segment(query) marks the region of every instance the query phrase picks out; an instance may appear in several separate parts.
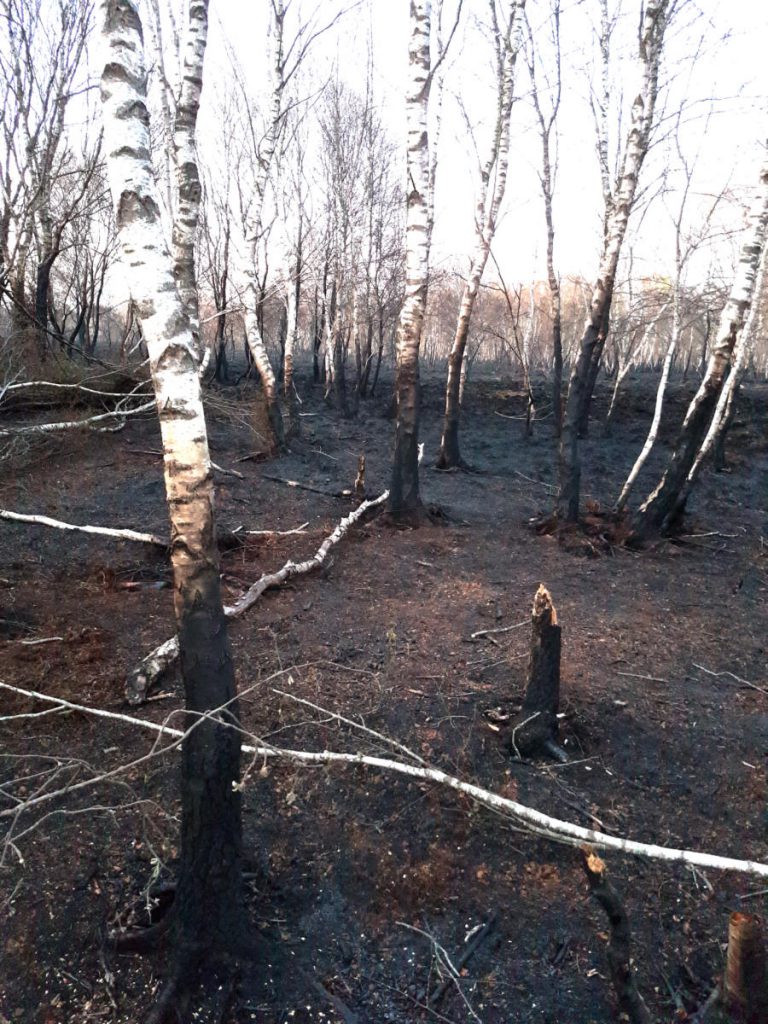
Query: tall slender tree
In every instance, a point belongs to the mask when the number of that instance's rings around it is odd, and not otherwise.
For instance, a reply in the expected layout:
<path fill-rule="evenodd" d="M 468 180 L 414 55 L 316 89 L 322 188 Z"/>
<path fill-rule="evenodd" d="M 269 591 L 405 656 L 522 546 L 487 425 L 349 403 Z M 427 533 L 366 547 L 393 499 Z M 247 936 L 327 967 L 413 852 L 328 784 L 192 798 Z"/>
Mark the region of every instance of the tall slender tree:
<path fill-rule="evenodd" d="M 412 519 L 420 515 L 421 501 L 419 490 L 418 451 L 420 401 L 419 352 L 427 299 L 430 234 L 430 157 L 428 127 L 429 96 L 432 77 L 430 65 L 431 0 L 410 0 L 409 70 L 406 97 L 407 139 L 406 289 L 396 336 L 396 418 L 395 443 L 388 508 L 394 519 Z"/>
<path fill-rule="evenodd" d="M 165 926 L 173 931 L 171 975 L 148 1022 L 163 1022 L 169 1009 L 185 1014 L 189 998 L 201 985 L 206 998 L 217 998 L 230 979 L 245 927 L 241 871 L 241 812 L 239 792 L 240 738 L 227 724 L 237 723 L 236 687 L 221 598 L 214 521 L 213 483 L 199 379 L 197 353 L 188 317 L 173 278 L 174 265 L 162 231 L 159 197 L 151 163 L 143 39 L 138 0 L 98 0 L 98 10 L 103 49 L 101 84 L 107 165 L 116 216 L 124 273 L 139 315 L 148 349 L 163 443 L 166 490 L 171 524 L 171 556 L 174 578 L 174 603 L 178 630 L 188 727 L 193 727 L 183 743 L 181 783 L 182 798 L 181 859 L 176 897 Z M 202 53 L 200 49 L 197 76 L 202 77 Z"/>
<path fill-rule="evenodd" d="M 643 12 L 639 36 L 640 88 L 632 104 L 630 123 L 617 185 L 612 193 L 607 192 L 603 250 L 577 357 L 571 373 L 558 453 L 558 491 L 556 505 L 558 517 L 567 521 L 578 520 L 581 472 L 578 439 L 593 380 L 594 367 L 603 350 L 607 334 L 617 269 L 630 215 L 636 200 L 640 172 L 649 148 L 655 117 L 661 63 L 665 34 L 678 0 L 648 0 Z M 607 180 L 601 155 L 601 166 L 605 188 Z"/>
<path fill-rule="evenodd" d="M 459 443 L 460 391 L 465 352 L 472 314 L 489 254 L 506 186 L 509 158 L 511 113 L 514 99 L 515 67 L 520 47 L 525 0 L 509 0 L 503 6 L 501 19 L 497 7 L 497 0 L 488 0 L 495 52 L 497 98 L 494 130 L 486 158 L 480 169 L 480 183 L 475 206 L 475 223 L 476 239 L 469 270 L 464 286 L 453 342 L 449 355 L 444 420 L 437 466 L 442 469 L 453 468 L 462 465 Z"/>

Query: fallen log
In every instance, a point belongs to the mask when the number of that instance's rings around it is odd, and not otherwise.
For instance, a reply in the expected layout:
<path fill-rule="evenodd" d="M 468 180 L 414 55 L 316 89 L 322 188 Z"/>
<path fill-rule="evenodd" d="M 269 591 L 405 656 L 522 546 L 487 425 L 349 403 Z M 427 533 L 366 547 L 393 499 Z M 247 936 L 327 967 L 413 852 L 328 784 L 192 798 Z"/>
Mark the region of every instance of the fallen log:
<path fill-rule="evenodd" d="M 0 518 L 9 521 L 44 526 L 65 531 L 79 532 L 93 535 L 104 536 L 132 542 L 148 544 L 168 549 L 168 540 L 156 534 L 139 532 L 129 529 L 112 528 L 97 526 L 71 524 L 41 515 L 31 515 L 16 513 L 9 510 L 0 509 Z"/>
<path fill-rule="evenodd" d="M 227 618 L 238 618 L 254 605 L 267 589 L 279 586 L 291 578 L 305 574 L 323 565 L 332 547 L 339 543 L 349 530 L 369 509 L 379 506 L 387 500 L 389 492 L 385 491 L 375 499 L 362 502 L 356 509 L 340 521 L 311 558 L 301 562 L 288 561 L 276 572 L 264 574 L 231 605 L 225 605 L 224 613 Z M 157 681 L 174 663 L 179 655 L 178 639 L 174 636 L 152 651 L 128 677 L 125 687 L 125 698 L 132 707 L 143 703 Z"/>
<path fill-rule="evenodd" d="M 550 840 L 577 846 L 588 845 L 664 862 L 739 873 L 768 879 L 768 863 L 733 858 L 692 850 L 664 847 L 611 835 L 555 818 L 533 808 L 452 776 L 438 769 L 363 754 L 328 751 L 309 751 L 243 743 L 242 753 L 301 764 L 322 765 L 340 764 L 394 773 L 425 782 L 439 784 L 468 796 L 478 804 L 515 819 L 534 833 Z M 188 732 L 126 714 L 78 704 L 65 699 L 18 687 L 0 681 L 0 689 L 92 716 L 121 722 L 172 738 L 176 747 Z M 93 778 L 70 784 L 61 789 L 30 797 L 26 801 L 0 811 L 0 819 L 14 818 L 33 808 L 115 777 L 125 771 L 124 766 Z M 223 724 L 232 724 L 221 714 L 227 709 L 223 707 L 198 718 L 189 728 L 194 729 L 203 718 L 214 716 Z M 258 683 L 242 692 L 241 697 L 262 684 Z"/>
<path fill-rule="evenodd" d="M 0 437 L 13 437 L 33 435 L 42 435 L 76 429 L 89 428 L 94 424 L 110 420 L 124 421 L 126 417 L 156 409 L 154 398 L 151 402 L 144 403 L 131 409 L 118 409 L 91 417 L 70 421 L 65 421 L 30 425 L 0 430 Z"/>

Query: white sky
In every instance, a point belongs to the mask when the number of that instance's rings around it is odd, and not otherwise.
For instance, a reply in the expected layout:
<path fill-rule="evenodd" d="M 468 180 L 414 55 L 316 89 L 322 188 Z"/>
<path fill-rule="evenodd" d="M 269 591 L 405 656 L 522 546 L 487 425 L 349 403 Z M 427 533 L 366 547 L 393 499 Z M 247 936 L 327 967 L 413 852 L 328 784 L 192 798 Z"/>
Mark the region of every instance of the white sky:
<path fill-rule="evenodd" d="M 689 212 L 691 225 L 696 225 L 711 196 L 729 187 L 734 195 L 720 206 L 721 218 L 728 227 L 742 223 L 742 205 L 757 177 L 762 144 L 768 133 L 768 63 L 764 57 L 768 34 L 768 5 L 759 0 L 697 0 L 688 0 L 668 37 L 668 49 L 662 79 L 671 83 L 665 109 L 671 114 L 684 101 L 688 105 L 681 136 L 686 159 L 697 158 Z M 601 201 L 592 116 L 588 104 L 590 71 L 595 51 L 593 28 L 599 18 L 597 0 L 562 0 L 563 98 L 559 122 L 560 154 L 555 215 L 557 264 L 561 273 L 594 276 L 598 255 Z M 463 268 L 472 242 L 475 156 L 455 98 L 459 95 L 480 138 L 494 111 L 491 50 L 476 24 L 485 17 L 488 0 L 465 0 L 461 26 L 446 64 L 444 119 L 440 143 L 433 266 Z M 375 88 L 395 140 L 404 142 L 404 89 L 408 36 L 408 0 L 367 0 L 313 45 L 307 82 L 321 82 L 336 61 L 340 75 L 352 85 L 363 88 L 369 33 L 373 40 Z M 544 234 L 543 209 L 537 179 L 540 149 L 527 99 L 528 79 L 520 61 L 508 190 L 494 250 L 507 283 L 544 277 Z M 205 105 L 212 97 L 227 68 L 222 36 L 228 37 L 259 97 L 266 100 L 266 0 L 212 0 Z M 673 251 L 670 214 L 678 205 L 674 147 L 661 142 L 645 163 L 641 185 L 657 185 L 661 174 L 667 172 L 667 194 L 654 200 L 638 231 L 632 231 L 635 273 L 671 274 Z M 631 99 L 634 43 L 640 0 L 609 0 L 612 12 L 619 5 L 622 17 L 615 42 L 615 87 Z M 316 11 L 319 25 L 331 19 L 341 0 L 293 0 L 292 15 L 306 17 Z M 549 0 L 528 0 L 528 12 L 536 38 L 547 16 Z M 734 244 L 719 244 L 715 255 L 727 279 Z M 691 274 L 701 277 L 709 270 L 710 254 L 692 263 Z M 446 23 L 450 24 L 455 0 L 446 0 Z M 202 115 L 203 142 L 213 130 Z"/>

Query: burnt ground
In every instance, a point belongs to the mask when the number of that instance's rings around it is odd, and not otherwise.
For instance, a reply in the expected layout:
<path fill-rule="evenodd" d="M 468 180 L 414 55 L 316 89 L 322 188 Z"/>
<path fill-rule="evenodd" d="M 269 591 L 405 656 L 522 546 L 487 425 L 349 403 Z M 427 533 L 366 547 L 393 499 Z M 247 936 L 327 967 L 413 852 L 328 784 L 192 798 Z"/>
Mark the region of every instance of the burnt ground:
<path fill-rule="evenodd" d="M 553 467 L 551 420 L 543 420 L 530 441 L 520 437 L 521 396 L 515 382 L 479 381 L 469 387 L 463 451 L 481 473 L 441 474 L 431 467 L 439 432 L 440 381 L 425 384 L 423 493 L 443 513 L 438 523 L 405 532 L 372 518 L 334 549 L 332 566 L 268 594 L 231 630 L 245 725 L 254 734 L 288 746 L 388 753 L 386 747 L 274 692 L 278 688 L 355 719 L 413 749 L 430 763 L 559 817 L 644 841 L 766 860 L 766 774 L 768 695 L 723 672 L 766 687 L 768 390 L 750 385 L 731 445 L 731 473 L 705 474 L 693 498 L 684 537 L 636 551 L 593 539 L 539 537 L 526 524 L 549 507 Z M 577 851 L 527 834 L 447 790 L 359 769 L 307 769 L 258 763 L 244 795 L 249 908 L 264 954 L 244 975 L 239 1019 L 268 1023 L 352 1020 L 374 1024 L 420 1021 L 602 1024 L 617 1017 L 606 965 L 606 919 L 589 898 Z M 143 762 L 112 781 L 42 806 L 13 822 L 0 871 L 0 1020 L 48 1024 L 140 1021 L 160 982 L 164 962 L 102 954 L 106 926 L 140 916 L 146 886 L 173 876 L 179 810 L 175 754 Z M 140 546 L 3 523 L 0 575 L 0 679 L 100 708 L 122 712 L 125 673 L 172 631 L 172 603 L 164 557 Z M 391 429 L 384 398 L 366 403 L 355 421 L 340 421 L 310 392 L 305 397 L 303 450 L 269 462 L 235 461 L 256 448 L 245 401 L 213 415 L 210 438 L 216 463 L 241 470 L 245 479 L 218 475 L 219 520 L 224 526 L 284 530 L 309 522 L 302 535 L 252 539 L 223 558 L 226 593 L 231 598 L 265 571 L 312 552 L 350 506 L 350 500 L 287 487 L 262 475 L 297 479 L 333 493 L 351 485 L 359 452 L 367 452 L 369 494 L 386 487 Z M 639 985 L 658 1021 L 684 1020 L 705 1000 L 721 973 L 730 911 L 766 911 L 760 880 L 606 854 L 605 862 L 630 916 Z M 165 530 L 158 431 L 151 419 L 114 434 L 71 436 L 31 450 L 0 479 L 0 506 L 80 522 Z M 129 726 L 72 712 L 0 723 L 0 805 L 117 767 L 148 753 L 153 737 Z M 524 622 L 539 582 L 551 588 L 563 629 L 563 729 L 570 764 L 514 763 L 487 712 L 513 713 L 523 694 L 527 628 L 468 642 L 472 632 Z M 599 427 L 607 395 L 600 392 L 593 438 L 585 444 L 584 490 L 589 500 L 610 504 L 641 444 L 650 418 L 654 382 L 640 378 L 626 391 L 611 439 Z M 496 915 L 495 929 L 432 1011 L 423 1004 L 440 979 L 430 935 L 457 959 L 469 931 Z M 666 417 L 661 449 L 637 489 L 644 494 L 679 422 L 692 386 L 677 385 Z M 171 677 L 138 716 L 161 722 L 180 707 L 179 682 Z M 42 711 L 42 705 L 2 693 L 3 714 Z"/>

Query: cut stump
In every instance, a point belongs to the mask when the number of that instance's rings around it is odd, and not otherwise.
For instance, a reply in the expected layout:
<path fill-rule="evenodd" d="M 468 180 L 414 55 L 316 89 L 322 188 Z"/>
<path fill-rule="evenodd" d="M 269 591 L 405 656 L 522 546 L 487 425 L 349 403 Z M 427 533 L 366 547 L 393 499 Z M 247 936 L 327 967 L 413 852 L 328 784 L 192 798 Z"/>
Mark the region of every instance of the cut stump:
<path fill-rule="evenodd" d="M 743 1024 L 768 1024 L 768 976 L 766 970 L 766 953 L 764 933 L 761 918 L 757 915 L 734 912 L 730 916 L 729 926 L 727 960 L 724 984 L 724 1003 L 733 1020 Z"/>

